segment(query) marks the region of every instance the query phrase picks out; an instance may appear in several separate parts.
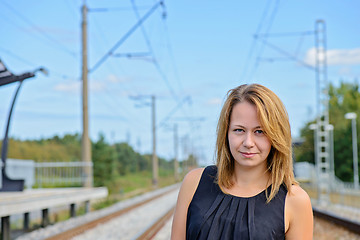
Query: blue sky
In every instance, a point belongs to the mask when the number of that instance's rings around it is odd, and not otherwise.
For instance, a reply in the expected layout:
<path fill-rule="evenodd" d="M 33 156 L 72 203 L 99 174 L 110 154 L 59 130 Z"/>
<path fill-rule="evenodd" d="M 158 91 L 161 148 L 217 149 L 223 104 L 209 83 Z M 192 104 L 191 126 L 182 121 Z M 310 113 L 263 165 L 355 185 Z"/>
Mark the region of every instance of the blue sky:
<path fill-rule="evenodd" d="M 289 113 L 293 135 L 298 137 L 300 128 L 315 116 L 315 72 L 301 65 L 300 61 L 312 65 L 315 34 L 304 35 L 299 33 L 314 31 L 315 21 L 322 18 L 326 23 L 328 56 L 328 80 L 337 85 L 340 80 L 352 82 L 360 77 L 360 44 L 359 13 L 360 5 L 359 1 L 284 1 L 278 0 L 256 1 L 164 1 L 165 7 L 158 7 L 152 15 L 115 50 L 114 54 L 141 54 L 134 58 L 109 56 L 98 68 L 92 68 L 135 24 L 157 1 L 133 1 L 137 7 L 135 12 L 131 0 L 116 1 L 112 0 L 87 0 L 89 10 L 88 16 L 89 82 L 90 87 L 89 98 L 90 136 L 95 141 L 102 132 L 108 142 L 128 141 L 134 148 L 142 153 L 151 153 L 151 109 L 148 105 L 151 95 L 156 95 L 156 115 L 158 128 L 157 133 L 157 152 L 161 157 L 170 158 L 174 157 L 173 131 L 174 123 L 178 125 L 180 159 L 192 151 L 199 157 L 201 164 L 211 164 L 213 160 L 217 121 L 223 100 L 228 90 L 241 84 L 256 82 L 269 87 L 282 99 Z M 38 75 L 25 81 L 16 104 L 9 136 L 24 139 L 34 139 L 81 132 L 81 15 L 80 10 L 83 0 L 15 0 L 1 0 L 0 5 L 0 24 L 2 31 L 0 39 L 0 57 L 11 72 L 18 74 L 43 66 L 49 70 L 49 76 Z M 3 138 L 8 111 L 17 84 L 0 87 L 0 137 Z M 290 60 L 278 51 L 253 38 L 255 34 L 268 34 L 267 42 L 296 57 L 299 61 Z M 276 33 L 287 33 L 281 36 L 271 35 Z M 143 96 L 138 100 L 132 100 L 136 97 Z"/>

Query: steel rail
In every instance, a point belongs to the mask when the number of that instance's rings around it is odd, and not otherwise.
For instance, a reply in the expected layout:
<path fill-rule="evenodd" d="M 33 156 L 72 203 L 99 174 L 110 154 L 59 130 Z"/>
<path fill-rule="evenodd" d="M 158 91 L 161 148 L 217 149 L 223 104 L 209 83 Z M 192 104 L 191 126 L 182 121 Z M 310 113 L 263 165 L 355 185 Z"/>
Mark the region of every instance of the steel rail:
<path fill-rule="evenodd" d="M 335 224 L 343 227 L 348 230 L 352 232 L 360 235 L 360 223 L 350 220 L 326 211 L 323 211 L 313 207 L 313 212 L 314 216 L 318 217 L 330 222 L 335 223 Z"/>
<path fill-rule="evenodd" d="M 139 236 L 134 238 L 136 240 L 148 240 L 153 239 L 153 238 L 163 227 L 173 214 L 175 209 L 175 206 L 174 206 L 162 216 L 158 219 L 141 233 L 140 234 Z"/>
<path fill-rule="evenodd" d="M 163 196 L 169 193 L 170 192 L 175 190 L 176 189 L 172 189 L 158 195 L 152 197 L 141 202 L 137 203 L 125 208 L 120 210 L 104 216 L 81 225 L 75 227 L 61 233 L 52 236 L 45 239 L 46 240 L 66 240 L 74 238 L 76 236 L 80 235 L 89 230 L 94 228 L 100 224 L 106 223 L 107 222 L 128 212 L 143 205 Z"/>

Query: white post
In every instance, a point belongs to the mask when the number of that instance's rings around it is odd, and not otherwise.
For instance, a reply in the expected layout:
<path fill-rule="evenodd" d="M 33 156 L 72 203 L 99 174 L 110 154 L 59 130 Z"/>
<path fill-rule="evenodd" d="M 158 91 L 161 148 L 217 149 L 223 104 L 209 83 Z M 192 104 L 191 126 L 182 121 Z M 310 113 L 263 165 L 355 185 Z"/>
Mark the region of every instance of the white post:
<path fill-rule="evenodd" d="M 354 178 L 354 187 L 355 189 L 359 189 L 359 183 L 358 164 L 358 159 L 357 140 L 356 119 L 357 117 L 356 113 L 352 112 L 348 113 L 346 113 L 345 116 L 346 119 L 351 119 L 352 123 L 352 136 L 353 154 L 353 160 Z"/>
<path fill-rule="evenodd" d="M 320 184 L 320 175 L 318 165 L 319 163 L 318 158 L 317 141 L 317 124 L 315 123 L 309 125 L 310 130 L 313 130 L 314 132 L 314 145 L 315 161 L 314 161 L 315 163 L 317 179 L 317 188 L 318 200 L 321 193 Z"/>
<path fill-rule="evenodd" d="M 330 184 L 332 188 L 333 191 L 335 187 L 335 170 L 334 153 L 334 126 L 331 124 L 330 123 L 327 127 L 327 129 L 330 133 L 330 172 L 331 182 Z"/>

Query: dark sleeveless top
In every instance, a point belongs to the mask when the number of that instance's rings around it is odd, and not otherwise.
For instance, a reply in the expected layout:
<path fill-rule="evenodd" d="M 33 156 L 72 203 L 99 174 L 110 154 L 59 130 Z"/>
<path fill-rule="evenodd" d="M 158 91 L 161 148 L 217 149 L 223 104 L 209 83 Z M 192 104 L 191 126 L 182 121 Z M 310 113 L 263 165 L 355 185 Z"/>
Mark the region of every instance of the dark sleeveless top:
<path fill-rule="evenodd" d="M 230 240 L 238 240 L 257 239 L 255 240 L 285 239 L 285 229 L 284 212 L 285 200 L 287 192 L 286 188 L 282 184 L 277 195 L 268 203 L 266 203 L 266 196 L 264 191 L 252 197 L 239 197 L 223 193 L 215 181 L 217 170 L 217 166 L 207 166 L 203 172 L 198 186 L 188 209 L 187 217 L 186 236 L 187 240 L 203 239 Z M 270 194 L 271 186 L 267 190 Z"/>

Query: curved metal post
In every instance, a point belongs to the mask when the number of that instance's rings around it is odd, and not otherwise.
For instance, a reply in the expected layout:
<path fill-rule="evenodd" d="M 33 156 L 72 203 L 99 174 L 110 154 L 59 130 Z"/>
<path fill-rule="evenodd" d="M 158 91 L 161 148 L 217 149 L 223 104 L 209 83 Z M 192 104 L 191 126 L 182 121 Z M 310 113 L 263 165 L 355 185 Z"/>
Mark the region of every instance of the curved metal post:
<path fill-rule="evenodd" d="M 5 171 L 7 155 L 8 151 L 8 134 L 10 126 L 11 118 L 13 109 L 20 89 L 23 81 L 20 81 L 14 96 L 8 117 L 8 119 L 4 138 L 2 143 L 1 156 L 2 165 L 1 168 L 1 172 L 2 176 L 0 178 L 0 191 L 22 191 L 24 187 L 24 180 L 12 180 L 8 178 Z"/>

